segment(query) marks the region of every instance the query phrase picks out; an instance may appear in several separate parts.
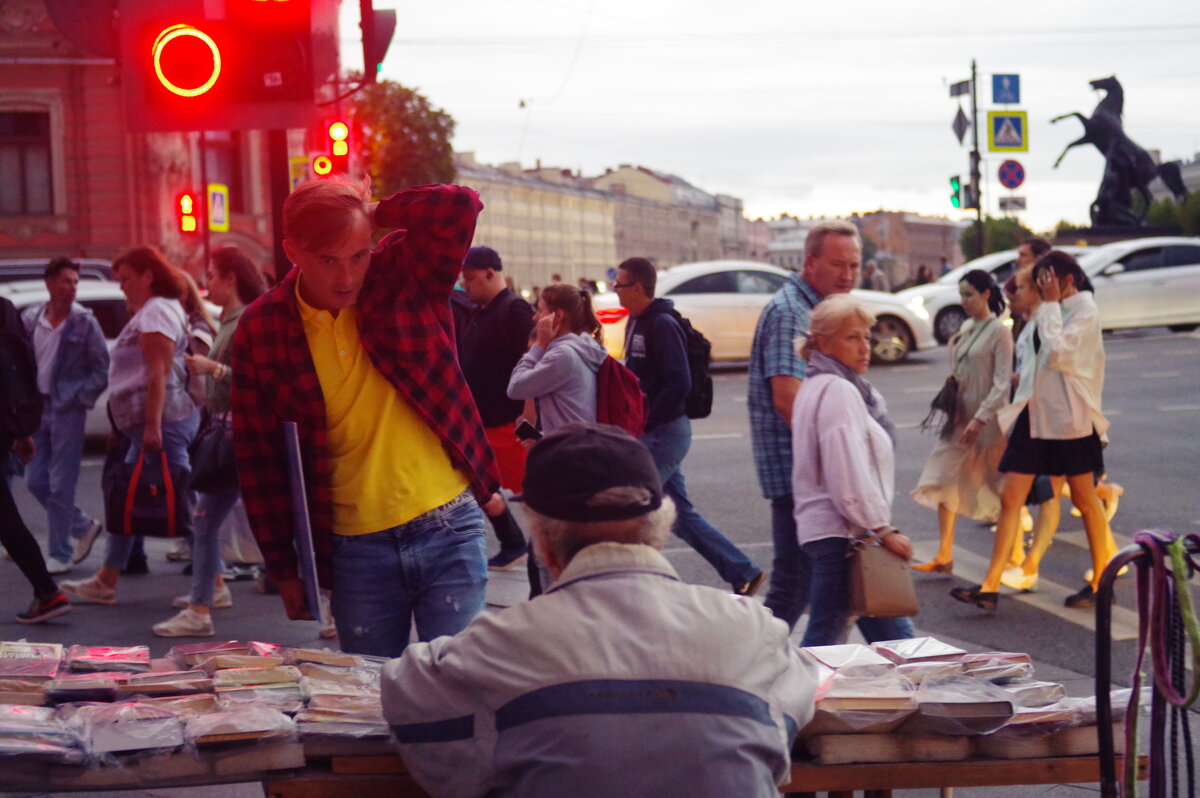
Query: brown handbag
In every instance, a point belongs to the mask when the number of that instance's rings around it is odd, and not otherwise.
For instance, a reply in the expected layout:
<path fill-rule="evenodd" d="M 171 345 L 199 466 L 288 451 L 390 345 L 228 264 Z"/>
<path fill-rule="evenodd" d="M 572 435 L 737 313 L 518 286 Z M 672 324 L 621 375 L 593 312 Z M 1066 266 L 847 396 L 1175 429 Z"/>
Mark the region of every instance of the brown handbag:
<path fill-rule="evenodd" d="M 883 618 L 912 617 L 918 614 L 918 603 L 909 567 L 905 561 L 880 543 L 881 533 L 870 533 L 852 541 L 847 555 L 848 565 L 849 609 L 854 616 Z"/>

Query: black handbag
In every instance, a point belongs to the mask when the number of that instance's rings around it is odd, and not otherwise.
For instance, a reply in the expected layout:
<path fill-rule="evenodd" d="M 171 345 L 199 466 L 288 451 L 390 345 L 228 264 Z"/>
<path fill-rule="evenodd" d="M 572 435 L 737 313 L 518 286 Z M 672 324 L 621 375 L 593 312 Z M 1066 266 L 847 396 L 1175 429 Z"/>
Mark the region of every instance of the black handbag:
<path fill-rule="evenodd" d="M 142 450 L 134 463 L 114 463 L 106 467 L 105 518 L 108 531 L 117 535 L 140 535 L 158 537 L 178 537 L 190 534 L 191 494 L 188 488 L 187 472 L 179 466 L 171 466 L 164 451 L 148 454 Z"/>
<path fill-rule="evenodd" d="M 204 426 L 194 441 L 190 450 L 192 472 L 190 484 L 192 489 L 205 493 L 212 493 L 239 488 L 234 450 L 232 425 L 228 413 L 219 416 L 209 416 Z"/>
<path fill-rule="evenodd" d="M 938 435 L 943 440 L 948 440 L 952 437 L 958 410 L 958 398 L 959 386 L 956 377 L 952 375 L 947 378 L 937 395 L 931 400 L 929 412 L 920 425 L 922 431 L 929 431 L 941 425 Z M 940 420 L 944 416 L 944 422 Z"/>

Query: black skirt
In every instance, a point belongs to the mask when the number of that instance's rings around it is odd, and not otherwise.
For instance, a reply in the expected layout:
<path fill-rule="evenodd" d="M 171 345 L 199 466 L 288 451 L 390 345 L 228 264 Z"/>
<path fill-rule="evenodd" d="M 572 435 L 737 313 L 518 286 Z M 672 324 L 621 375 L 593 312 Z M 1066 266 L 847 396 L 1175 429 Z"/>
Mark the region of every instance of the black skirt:
<path fill-rule="evenodd" d="M 1054 476 L 1074 476 L 1089 473 L 1099 475 L 1104 473 L 1102 446 L 1099 436 L 1094 429 L 1090 436 L 1065 440 L 1031 439 L 1028 407 L 1019 416 L 1009 437 L 1007 447 L 999 465 L 999 472 Z"/>

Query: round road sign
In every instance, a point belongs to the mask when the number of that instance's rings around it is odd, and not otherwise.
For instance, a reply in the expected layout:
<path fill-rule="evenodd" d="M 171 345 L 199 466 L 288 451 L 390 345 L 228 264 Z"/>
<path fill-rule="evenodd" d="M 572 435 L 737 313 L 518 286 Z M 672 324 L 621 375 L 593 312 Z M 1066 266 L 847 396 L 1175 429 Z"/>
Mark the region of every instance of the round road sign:
<path fill-rule="evenodd" d="M 998 174 L 1000 183 L 1007 188 L 1012 189 L 1018 188 L 1023 182 L 1025 177 L 1025 173 L 1022 166 L 1019 162 L 1010 159 L 1005 161 L 1000 165 Z"/>

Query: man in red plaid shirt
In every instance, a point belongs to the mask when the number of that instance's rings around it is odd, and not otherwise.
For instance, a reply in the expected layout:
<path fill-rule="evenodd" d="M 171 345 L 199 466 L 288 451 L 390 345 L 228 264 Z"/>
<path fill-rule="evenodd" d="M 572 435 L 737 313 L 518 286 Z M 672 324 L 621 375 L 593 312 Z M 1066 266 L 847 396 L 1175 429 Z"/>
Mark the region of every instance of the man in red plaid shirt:
<path fill-rule="evenodd" d="M 484 607 L 487 570 L 483 519 L 475 497 L 489 497 L 499 484 L 480 418 L 457 362 L 448 297 L 459 274 L 482 205 L 473 189 L 455 186 L 429 186 L 402 191 L 372 206 L 367 203 L 363 187 L 344 180 L 319 180 L 302 185 L 285 202 L 283 223 L 284 249 L 295 268 L 278 285 L 247 308 L 240 320 L 233 346 L 233 414 L 238 468 L 243 499 L 269 575 L 278 585 L 289 619 L 310 619 L 297 566 L 282 423 L 298 423 L 320 586 L 332 589 L 332 608 L 343 651 L 395 657 L 404 651 L 414 619 L 421 640 L 458 632 Z M 372 227 L 397 228 L 372 249 Z"/>

